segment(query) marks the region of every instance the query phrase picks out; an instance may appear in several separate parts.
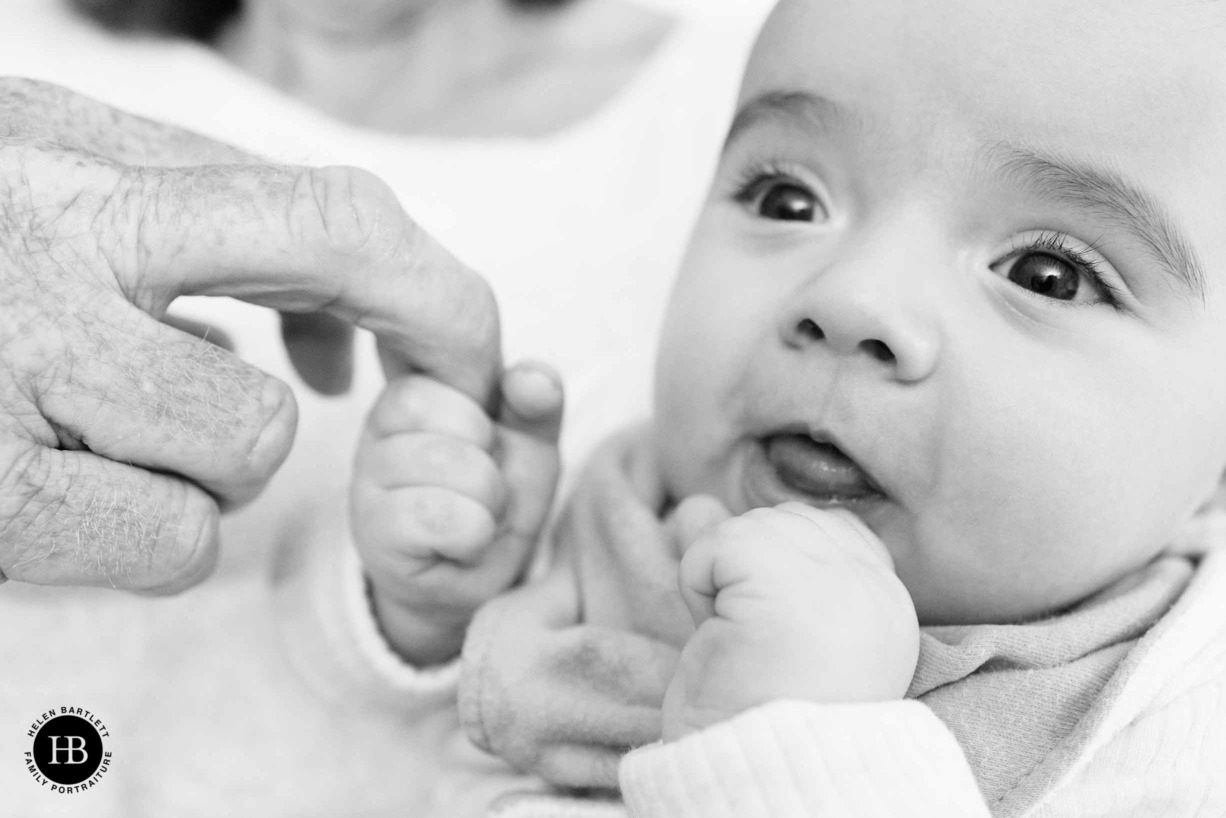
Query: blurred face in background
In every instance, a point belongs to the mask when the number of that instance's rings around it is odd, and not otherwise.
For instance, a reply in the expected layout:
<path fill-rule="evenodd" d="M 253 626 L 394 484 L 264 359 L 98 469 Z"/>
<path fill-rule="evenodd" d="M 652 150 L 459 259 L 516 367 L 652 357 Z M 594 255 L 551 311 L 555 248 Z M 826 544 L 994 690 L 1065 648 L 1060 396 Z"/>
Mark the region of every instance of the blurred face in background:
<path fill-rule="evenodd" d="M 456 0 L 246 0 L 246 2 L 269 7 L 283 13 L 290 13 L 296 20 L 334 34 L 395 30 L 411 23 L 415 16 L 438 4 L 452 2 Z"/>

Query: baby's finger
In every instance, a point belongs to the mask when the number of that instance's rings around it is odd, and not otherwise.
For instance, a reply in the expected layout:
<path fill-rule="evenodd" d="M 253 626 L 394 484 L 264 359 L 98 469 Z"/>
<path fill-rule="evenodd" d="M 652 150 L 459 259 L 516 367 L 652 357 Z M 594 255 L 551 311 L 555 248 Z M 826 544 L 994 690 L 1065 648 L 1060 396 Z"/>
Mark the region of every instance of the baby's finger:
<path fill-rule="evenodd" d="M 355 483 L 354 518 L 352 522 L 356 541 L 371 575 L 384 577 L 393 584 L 407 583 L 431 563 L 440 560 L 468 565 L 476 561 L 492 542 L 496 527 L 494 518 L 484 506 L 474 500 L 449 490 L 435 487 L 416 487 L 389 491 L 377 490 Z"/>
<path fill-rule="evenodd" d="M 507 489 L 501 473 L 490 454 L 468 441 L 449 435 L 430 432 L 398 434 L 383 438 L 358 450 L 357 474 L 385 489 L 394 489 L 431 486 L 452 491 L 478 502 L 496 518 L 501 517 L 506 501 Z"/>
<path fill-rule="evenodd" d="M 378 438 L 406 432 L 432 432 L 464 439 L 482 449 L 489 450 L 494 442 L 494 427 L 486 412 L 478 403 L 461 391 L 429 377 L 418 375 L 408 375 L 391 380 L 372 409 L 368 422 L 368 431 Z"/>
<path fill-rule="evenodd" d="M 504 375 L 501 407 L 497 432 L 496 457 L 508 490 L 508 502 L 501 520 L 499 547 L 510 555 L 510 559 L 526 562 L 538 540 L 552 506 L 560 468 L 557 444 L 563 401 L 561 381 L 549 367 L 536 364 L 524 364 L 513 368 Z"/>
<path fill-rule="evenodd" d="M 715 600 L 720 589 L 716 582 L 715 571 L 718 552 L 722 545 L 722 540 L 713 529 L 708 529 L 706 533 L 698 537 L 685 552 L 681 559 L 678 578 L 678 587 L 696 628 L 716 614 Z"/>
<path fill-rule="evenodd" d="M 499 422 L 505 427 L 549 443 L 557 443 L 559 435 L 563 411 L 563 390 L 560 377 L 552 367 L 538 362 L 523 362 L 507 370 L 501 378 L 501 392 L 502 400 Z"/>
<path fill-rule="evenodd" d="M 721 522 L 732 516 L 722 502 L 710 495 L 692 495 L 681 502 L 672 513 L 666 522 L 668 529 L 672 535 L 679 558 L 702 535 Z"/>
<path fill-rule="evenodd" d="M 548 782 L 556 786 L 578 788 L 597 788 L 615 790 L 618 785 L 618 770 L 621 759 L 630 745 L 606 746 L 583 744 L 562 744 L 546 748 L 532 771 Z M 655 727 L 659 719 L 659 713 L 651 712 L 644 721 L 651 726 L 645 730 L 651 737 L 646 743 L 654 740 L 658 731 Z"/>

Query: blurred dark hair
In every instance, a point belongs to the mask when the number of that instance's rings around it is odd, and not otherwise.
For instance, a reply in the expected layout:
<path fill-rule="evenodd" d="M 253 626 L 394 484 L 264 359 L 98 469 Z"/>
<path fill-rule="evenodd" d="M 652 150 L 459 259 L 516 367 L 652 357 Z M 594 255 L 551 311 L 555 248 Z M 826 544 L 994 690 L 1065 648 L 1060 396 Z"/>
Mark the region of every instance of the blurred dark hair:
<path fill-rule="evenodd" d="M 217 31 L 240 7 L 241 0 L 66 0 L 70 5 L 86 16 L 115 31 L 152 33 L 206 40 L 211 39 Z M 571 0 L 506 0 L 513 5 L 525 8 L 543 9 L 563 5 Z"/>

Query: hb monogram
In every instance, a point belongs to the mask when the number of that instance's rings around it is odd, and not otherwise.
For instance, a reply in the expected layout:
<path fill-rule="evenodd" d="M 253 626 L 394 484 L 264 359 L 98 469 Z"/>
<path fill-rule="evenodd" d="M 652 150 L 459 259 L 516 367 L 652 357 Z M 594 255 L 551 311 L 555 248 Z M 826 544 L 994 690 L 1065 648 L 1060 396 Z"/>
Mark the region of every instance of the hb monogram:
<path fill-rule="evenodd" d="M 85 748 L 86 744 L 84 736 L 48 736 L 51 743 L 51 756 L 50 764 L 83 764 L 88 761 L 89 755 Z M 69 759 L 63 763 L 59 760 L 61 752 L 65 753 Z M 61 747 L 59 743 L 61 738 L 66 739 L 66 746 Z M 80 757 L 76 758 L 78 752 Z"/>

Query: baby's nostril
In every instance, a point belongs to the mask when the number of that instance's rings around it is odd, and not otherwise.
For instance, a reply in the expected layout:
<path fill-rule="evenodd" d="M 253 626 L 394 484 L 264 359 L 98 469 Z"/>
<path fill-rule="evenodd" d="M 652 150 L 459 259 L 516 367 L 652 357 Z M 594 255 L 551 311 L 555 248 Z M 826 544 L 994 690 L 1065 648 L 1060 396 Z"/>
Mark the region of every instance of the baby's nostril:
<path fill-rule="evenodd" d="M 811 319 L 806 318 L 801 320 L 797 326 L 797 332 L 799 336 L 806 340 L 813 341 L 821 341 L 824 337 L 824 333 L 818 325 Z"/>
<path fill-rule="evenodd" d="M 885 363 L 893 363 L 895 360 L 895 356 L 887 345 L 882 341 L 875 339 L 869 339 L 861 342 L 860 347 L 867 351 L 871 355 L 878 360 Z"/>

